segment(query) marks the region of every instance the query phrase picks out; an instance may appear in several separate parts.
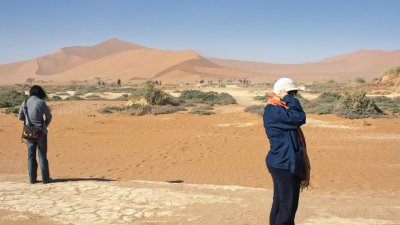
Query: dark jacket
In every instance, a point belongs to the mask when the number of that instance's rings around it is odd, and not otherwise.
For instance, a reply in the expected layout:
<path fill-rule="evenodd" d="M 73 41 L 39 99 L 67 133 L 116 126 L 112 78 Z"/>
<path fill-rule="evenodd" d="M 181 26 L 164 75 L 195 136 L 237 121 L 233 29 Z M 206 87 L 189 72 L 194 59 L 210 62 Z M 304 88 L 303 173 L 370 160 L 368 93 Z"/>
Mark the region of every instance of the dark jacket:
<path fill-rule="evenodd" d="M 29 117 L 33 125 L 37 126 L 42 128 L 42 130 L 46 135 L 47 133 L 47 127 L 50 123 L 52 119 L 52 115 L 49 108 L 44 100 L 41 99 L 35 96 L 31 96 L 27 101 L 27 105 Z M 25 113 L 24 107 L 24 103 L 22 103 L 22 104 L 19 111 L 19 119 L 25 121 L 25 124 L 29 124 L 28 123 Z M 44 118 L 43 116 L 45 116 L 45 120 Z"/>
<path fill-rule="evenodd" d="M 291 173 L 300 177 L 301 175 L 301 164 L 303 152 L 300 145 L 298 137 L 298 128 L 306 122 L 306 115 L 297 99 L 287 94 L 283 99 L 289 108 L 287 109 L 281 106 L 277 106 L 269 104 L 265 107 L 265 111 L 263 117 L 265 130 L 270 143 L 270 149 L 267 155 L 266 160 L 267 166 L 280 169 L 285 169 L 290 170 Z"/>

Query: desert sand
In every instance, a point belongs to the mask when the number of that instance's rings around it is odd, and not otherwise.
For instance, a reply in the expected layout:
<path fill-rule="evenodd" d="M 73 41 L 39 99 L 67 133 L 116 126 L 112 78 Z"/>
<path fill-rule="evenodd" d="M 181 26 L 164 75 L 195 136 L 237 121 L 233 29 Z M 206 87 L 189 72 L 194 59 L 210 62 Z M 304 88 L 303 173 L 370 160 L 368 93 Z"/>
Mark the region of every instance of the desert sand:
<path fill-rule="evenodd" d="M 49 130 L 49 159 L 51 175 L 57 182 L 47 185 L 27 185 L 26 147 L 19 139 L 22 124 L 12 115 L 0 114 L 0 139 L 3 143 L 0 152 L 0 224 L 133 224 L 226 224 L 265 224 L 272 197 L 272 181 L 266 169 L 264 160 L 269 146 L 263 127 L 261 117 L 243 112 L 244 107 L 255 103 L 253 97 L 263 91 L 228 87 L 223 90 L 231 93 L 240 104 L 215 108 L 216 114 L 209 116 L 192 115 L 185 112 L 167 115 L 149 115 L 137 117 L 119 114 L 104 115 L 96 111 L 107 105 L 121 105 L 125 102 L 102 101 L 50 102 L 54 118 Z M 399 173 L 400 118 L 347 120 L 331 115 L 308 115 L 307 123 L 303 128 L 309 146 L 308 150 L 312 165 L 311 188 L 302 192 L 297 220 L 298 224 L 331 225 L 341 224 L 345 225 L 400 224 Z M 371 126 L 363 126 L 365 120 Z"/>

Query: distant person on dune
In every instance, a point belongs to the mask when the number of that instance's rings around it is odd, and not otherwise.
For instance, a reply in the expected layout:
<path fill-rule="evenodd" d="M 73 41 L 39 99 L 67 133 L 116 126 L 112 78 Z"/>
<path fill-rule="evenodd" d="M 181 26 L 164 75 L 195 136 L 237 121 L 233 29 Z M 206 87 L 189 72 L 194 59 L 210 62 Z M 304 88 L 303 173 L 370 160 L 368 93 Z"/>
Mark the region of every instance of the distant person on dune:
<path fill-rule="evenodd" d="M 270 216 L 270 225 L 294 225 L 295 215 L 297 210 L 299 199 L 300 188 L 308 187 L 310 176 L 310 163 L 307 154 L 304 136 L 300 128 L 306 121 L 306 115 L 301 106 L 299 100 L 294 97 L 299 90 L 304 90 L 303 86 L 296 86 L 292 80 L 288 78 L 280 78 L 274 85 L 274 91 L 269 95 L 269 99 L 265 109 L 263 118 L 265 130 L 270 143 L 270 149 L 267 155 L 266 160 L 267 167 L 272 177 L 274 189 L 273 200 Z"/>
<path fill-rule="evenodd" d="M 49 183 L 51 180 L 49 173 L 49 167 L 47 157 L 47 129 L 52 119 L 52 115 L 49 108 L 44 100 L 47 96 L 43 88 L 37 85 L 33 85 L 30 90 L 30 98 L 22 103 L 19 112 L 19 119 L 23 121 L 26 125 L 31 124 L 36 127 L 39 127 L 39 133 L 38 138 L 34 139 L 24 139 L 24 141 L 28 147 L 28 160 L 29 180 L 31 184 L 37 183 L 37 169 L 38 165 L 36 159 L 36 150 L 38 147 L 38 154 L 40 163 L 40 167 L 42 176 L 42 183 Z"/>

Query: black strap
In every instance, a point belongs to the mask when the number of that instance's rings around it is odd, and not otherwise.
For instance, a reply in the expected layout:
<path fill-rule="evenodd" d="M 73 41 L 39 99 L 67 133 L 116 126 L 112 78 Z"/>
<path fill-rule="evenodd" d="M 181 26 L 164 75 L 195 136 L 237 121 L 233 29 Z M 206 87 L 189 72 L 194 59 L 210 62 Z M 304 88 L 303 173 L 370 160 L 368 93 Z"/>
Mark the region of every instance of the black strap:
<path fill-rule="evenodd" d="M 24 103 L 24 108 L 26 117 L 28 121 L 28 125 L 30 126 L 34 126 L 33 125 L 29 117 L 27 105 L 27 100 L 25 100 Z"/>

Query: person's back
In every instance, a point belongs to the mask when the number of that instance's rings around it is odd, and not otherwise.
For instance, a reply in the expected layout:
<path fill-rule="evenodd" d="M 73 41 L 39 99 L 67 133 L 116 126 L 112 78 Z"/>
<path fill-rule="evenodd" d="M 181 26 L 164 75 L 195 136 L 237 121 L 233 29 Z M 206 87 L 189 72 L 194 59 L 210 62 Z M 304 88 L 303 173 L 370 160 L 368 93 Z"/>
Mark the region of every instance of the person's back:
<path fill-rule="evenodd" d="M 34 95 L 33 94 L 26 102 L 27 109 L 30 121 L 31 121 L 33 125 L 37 126 L 42 128 L 42 132 L 46 133 L 47 135 L 47 126 L 50 124 L 52 117 L 50 110 L 45 101 Z M 24 103 L 20 108 L 19 115 L 19 119 L 25 121 L 26 125 L 28 123 L 27 119 L 25 115 L 24 107 Z M 45 116 L 45 119 L 42 117 Z"/>

